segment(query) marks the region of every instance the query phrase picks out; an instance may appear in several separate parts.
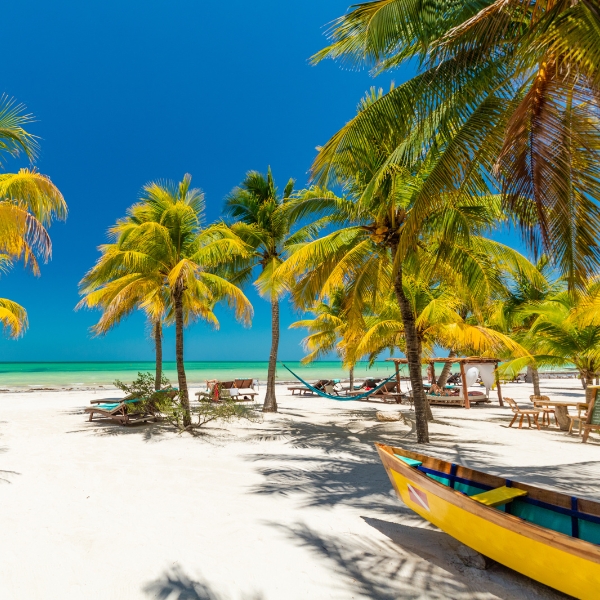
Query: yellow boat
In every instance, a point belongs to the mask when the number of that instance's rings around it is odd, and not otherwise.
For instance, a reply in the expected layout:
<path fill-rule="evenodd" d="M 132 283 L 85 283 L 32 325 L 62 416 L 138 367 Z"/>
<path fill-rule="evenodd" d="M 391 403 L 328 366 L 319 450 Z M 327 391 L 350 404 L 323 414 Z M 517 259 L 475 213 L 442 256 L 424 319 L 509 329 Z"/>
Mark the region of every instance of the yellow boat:
<path fill-rule="evenodd" d="M 464 544 L 484 555 L 535 580 L 580 599 L 600 599 L 600 503 L 582 499 L 502 478 L 396 447 L 376 444 L 380 457 L 394 488 L 405 504 L 421 516 Z"/>

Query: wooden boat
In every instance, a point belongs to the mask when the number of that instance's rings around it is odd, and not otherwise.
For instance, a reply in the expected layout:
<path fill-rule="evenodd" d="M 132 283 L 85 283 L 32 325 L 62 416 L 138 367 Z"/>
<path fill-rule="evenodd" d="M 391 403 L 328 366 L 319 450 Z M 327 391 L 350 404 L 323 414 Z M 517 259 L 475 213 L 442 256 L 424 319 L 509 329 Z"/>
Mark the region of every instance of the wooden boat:
<path fill-rule="evenodd" d="M 600 599 L 600 503 L 578 498 L 495 476 L 400 448 L 376 444 L 381 459 L 394 488 L 405 504 L 421 516 L 461 542 L 482 554 L 506 566 L 549 586 L 580 599 Z"/>

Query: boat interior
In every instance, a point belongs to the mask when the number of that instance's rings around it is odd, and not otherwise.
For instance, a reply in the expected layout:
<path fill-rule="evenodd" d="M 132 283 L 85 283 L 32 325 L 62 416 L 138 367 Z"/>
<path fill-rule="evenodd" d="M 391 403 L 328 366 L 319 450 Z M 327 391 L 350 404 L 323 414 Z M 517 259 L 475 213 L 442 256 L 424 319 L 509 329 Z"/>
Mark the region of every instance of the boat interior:
<path fill-rule="evenodd" d="M 439 483 L 467 496 L 476 501 L 491 508 L 513 515 L 533 524 L 579 539 L 596 544 L 600 544 L 600 503 L 541 488 L 499 477 L 400 448 L 381 445 L 380 448 Z"/>

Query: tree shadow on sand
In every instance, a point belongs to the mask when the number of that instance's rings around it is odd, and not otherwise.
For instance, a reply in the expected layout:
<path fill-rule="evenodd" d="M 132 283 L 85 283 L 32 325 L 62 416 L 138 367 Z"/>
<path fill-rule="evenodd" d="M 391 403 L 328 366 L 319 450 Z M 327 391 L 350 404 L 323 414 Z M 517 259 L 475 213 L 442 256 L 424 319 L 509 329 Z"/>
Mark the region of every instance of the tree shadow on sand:
<path fill-rule="evenodd" d="M 324 536 L 301 524 L 290 527 L 272 524 L 318 558 L 320 562 L 327 559 L 337 576 L 338 586 L 353 590 L 357 596 L 387 600 L 397 599 L 414 600 L 425 598 L 429 600 L 490 600 L 494 597 L 510 600 L 562 600 L 568 597 L 496 564 L 489 571 L 480 571 L 465 567 L 457 557 L 456 553 L 460 544 L 440 531 L 421 527 L 412 527 L 370 518 L 363 518 L 365 522 L 388 538 L 383 540 L 354 535 L 338 537 L 332 535 Z"/>
<path fill-rule="evenodd" d="M 158 600 L 228 600 L 230 596 L 226 596 L 214 591 L 207 583 L 200 581 L 191 579 L 180 567 L 176 567 L 164 573 L 161 577 L 145 586 L 143 590 L 150 598 Z M 263 595 L 259 593 L 253 594 L 243 594 L 239 596 L 240 600 L 262 600 Z"/>
<path fill-rule="evenodd" d="M 502 444 L 475 440 L 464 446 L 457 443 L 456 436 L 436 432 L 434 441 L 425 449 L 417 444 L 407 425 L 381 423 L 363 422 L 365 416 L 351 412 L 332 422 L 322 425 L 300 422 L 290 423 L 284 433 L 289 453 L 254 455 L 246 458 L 255 463 L 264 480 L 251 491 L 263 495 L 295 496 L 299 506 L 350 506 L 364 511 L 363 521 L 390 539 L 382 545 L 375 537 L 349 534 L 339 538 L 314 531 L 303 525 L 288 527 L 272 523 L 302 545 L 332 561 L 334 567 L 367 598 L 424 598 L 489 599 L 491 594 L 504 598 L 542 598 L 557 599 L 565 596 L 499 565 L 483 572 L 465 567 L 456 554 L 459 542 L 426 523 L 397 499 L 373 443 L 381 442 L 427 453 L 453 462 L 521 481 L 585 495 L 594 495 L 598 462 L 582 463 L 574 470 L 573 464 L 518 467 L 497 467 L 496 445 L 501 450 Z"/>
<path fill-rule="evenodd" d="M 249 455 L 246 460 L 255 462 L 263 478 L 263 482 L 251 490 L 255 494 L 288 496 L 301 493 L 305 496 L 302 501 L 305 506 L 333 506 L 339 503 L 365 507 L 385 513 L 404 511 L 410 512 L 397 501 L 388 477 L 380 461 L 374 443 L 380 442 L 412 448 L 417 446 L 413 430 L 397 423 L 373 423 L 364 420 L 363 416 L 353 411 L 340 417 L 352 417 L 350 421 L 319 424 L 295 422 L 279 433 L 285 436 L 290 452 L 277 454 L 273 453 Z M 463 459 L 482 458 L 488 454 L 483 448 L 462 449 Z M 436 437 L 439 442 L 455 439 L 438 433 Z M 318 453 L 303 452 L 317 449 Z M 260 463 L 270 463 L 263 467 Z"/>

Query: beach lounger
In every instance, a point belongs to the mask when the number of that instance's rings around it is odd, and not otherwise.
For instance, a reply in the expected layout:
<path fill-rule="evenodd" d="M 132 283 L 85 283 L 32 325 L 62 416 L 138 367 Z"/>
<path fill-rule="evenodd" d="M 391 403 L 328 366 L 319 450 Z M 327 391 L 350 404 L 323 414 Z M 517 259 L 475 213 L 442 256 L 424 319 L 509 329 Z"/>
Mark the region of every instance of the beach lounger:
<path fill-rule="evenodd" d="M 220 382 L 213 380 L 207 382 L 208 386 L 206 390 L 202 390 L 196 393 L 198 400 L 215 400 L 215 385 L 220 385 L 219 395 L 219 399 L 232 399 L 236 401 L 253 401 L 258 392 L 252 387 L 253 379 L 240 379 L 238 380 Z M 240 389 L 239 385 L 247 386 Z"/>
<path fill-rule="evenodd" d="M 302 395 L 307 394 L 313 395 L 313 391 L 305 386 L 292 386 L 287 388 L 289 392 L 292 391 L 292 395 L 295 395 L 296 390 L 298 393 L 298 395 Z M 325 391 L 325 385 L 332 384 L 332 380 L 325 380 L 321 379 L 315 383 L 313 387 Z"/>
<path fill-rule="evenodd" d="M 389 402 L 398 403 L 402 403 L 403 393 L 397 391 L 397 381 L 388 381 L 376 392 L 360 400 L 361 401 L 378 401 L 386 403 Z M 351 392 L 347 392 L 347 396 L 359 395 L 364 394 L 366 390 L 362 389 Z"/>
<path fill-rule="evenodd" d="M 90 423 L 95 417 L 101 419 L 108 419 L 122 425 L 131 425 L 149 421 L 150 420 L 156 420 L 156 416 L 139 412 L 135 412 L 134 405 L 140 400 L 134 399 L 130 399 L 111 403 L 103 403 L 100 401 L 93 406 L 85 409 L 85 413 L 89 414 L 89 419 Z"/>
<path fill-rule="evenodd" d="M 237 389 L 237 395 L 236 399 L 242 401 L 246 400 L 253 401 L 258 392 L 254 389 L 253 384 L 253 379 L 235 379 L 234 382 L 234 389 Z"/>

